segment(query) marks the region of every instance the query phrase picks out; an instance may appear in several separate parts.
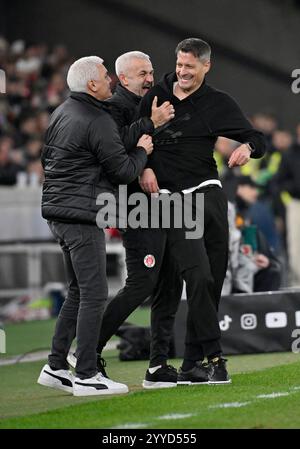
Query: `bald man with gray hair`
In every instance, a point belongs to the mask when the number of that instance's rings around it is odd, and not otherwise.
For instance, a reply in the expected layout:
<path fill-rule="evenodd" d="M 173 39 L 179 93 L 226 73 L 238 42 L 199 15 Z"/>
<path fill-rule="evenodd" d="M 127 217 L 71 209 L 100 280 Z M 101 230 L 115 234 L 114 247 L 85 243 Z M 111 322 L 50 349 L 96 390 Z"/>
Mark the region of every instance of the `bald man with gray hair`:
<path fill-rule="evenodd" d="M 150 58 L 150 56 L 140 51 L 131 51 L 123 54 L 118 57 L 115 63 L 115 69 L 119 80 L 112 98 L 108 100 L 114 120 L 116 121 L 121 136 L 126 148 L 129 149 L 136 144 L 138 138 L 143 134 L 152 134 L 155 129 L 165 124 L 174 117 L 174 109 L 170 102 L 166 102 L 157 108 L 156 100 L 153 101 L 151 117 L 137 118 L 137 111 L 141 99 L 150 89 L 153 85 L 154 81 L 154 70 Z"/>
<path fill-rule="evenodd" d="M 120 75 L 124 74 L 126 75 L 130 69 L 131 68 L 132 60 L 134 59 L 138 59 L 147 61 L 151 63 L 150 56 L 140 51 L 131 51 L 123 54 L 118 57 L 115 62 L 115 71 L 119 79 Z"/>

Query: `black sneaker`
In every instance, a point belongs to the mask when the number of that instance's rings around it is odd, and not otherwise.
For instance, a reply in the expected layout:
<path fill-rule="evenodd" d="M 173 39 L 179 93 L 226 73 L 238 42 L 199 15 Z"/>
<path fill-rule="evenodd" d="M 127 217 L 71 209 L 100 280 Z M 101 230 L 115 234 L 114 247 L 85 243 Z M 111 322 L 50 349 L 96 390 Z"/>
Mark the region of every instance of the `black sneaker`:
<path fill-rule="evenodd" d="M 143 380 L 142 386 L 146 389 L 152 389 L 177 387 L 177 370 L 173 366 L 164 364 L 152 374 L 149 371 L 149 369 L 147 369 L 144 381 Z"/>
<path fill-rule="evenodd" d="M 181 367 L 179 370 L 178 375 L 178 379 L 177 381 L 178 385 L 197 385 L 208 384 L 209 382 L 210 367 L 209 365 L 199 361 L 200 362 L 196 362 L 196 364 L 192 369 L 187 371 L 183 371 Z"/>
<path fill-rule="evenodd" d="M 226 366 L 227 359 L 225 359 L 221 357 L 215 357 L 217 358 L 211 360 L 208 365 L 209 365 L 210 369 L 209 380 L 209 384 L 227 384 L 231 383 L 231 380 L 227 371 Z"/>

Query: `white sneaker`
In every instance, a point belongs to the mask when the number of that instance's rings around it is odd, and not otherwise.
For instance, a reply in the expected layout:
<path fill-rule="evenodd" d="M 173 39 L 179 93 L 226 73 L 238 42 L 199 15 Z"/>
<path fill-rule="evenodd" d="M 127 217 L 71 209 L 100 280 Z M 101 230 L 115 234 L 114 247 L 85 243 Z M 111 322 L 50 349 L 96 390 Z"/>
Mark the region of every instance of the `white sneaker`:
<path fill-rule="evenodd" d="M 81 396 L 100 395 L 119 394 L 128 393 L 129 390 L 127 385 L 120 383 L 115 382 L 105 377 L 101 373 L 97 373 L 96 375 L 90 378 L 82 379 L 75 377 L 73 385 L 73 392 L 74 396 Z"/>
<path fill-rule="evenodd" d="M 70 352 L 67 357 L 67 361 L 71 367 L 75 369 L 76 367 L 77 361 L 77 357 L 76 359 L 75 353 L 72 353 Z"/>
<path fill-rule="evenodd" d="M 71 372 L 67 370 L 52 370 L 47 363 L 42 369 L 39 377 L 37 381 L 38 384 L 62 390 L 73 394 L 73 376 Z"/>

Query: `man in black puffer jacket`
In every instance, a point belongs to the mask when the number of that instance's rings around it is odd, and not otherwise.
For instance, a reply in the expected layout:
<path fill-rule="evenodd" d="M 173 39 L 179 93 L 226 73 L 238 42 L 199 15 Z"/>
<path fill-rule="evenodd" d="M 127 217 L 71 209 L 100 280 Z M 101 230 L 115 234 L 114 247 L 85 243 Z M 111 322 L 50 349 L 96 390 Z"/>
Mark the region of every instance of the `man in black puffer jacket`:
<path fill-rule="evenodd" d="M 152 150 L 152 138 L 144 134 L 128 157 L 118 132 L 117 127 L 109 113 L 104 101 L 111 96 L 109 76 L 101 58 L 95 57 L 86 57 L 75 61 L 69 70 L 67 80 L 71 93 L 70 97 L 54 111 L 46 136 L 46 143 L 41 157 L 45 173 L 42 202 L 42 215 L 46 219 L 56 239 L 62 247 L 68 284 L 68 294 L 59 315 L 49 357 L 49 364 L 44 366 L 38 380 L 40 384 L 68 391 L 78 396 L 120 393 L 125 393 L 129 390 L 126 385 L 114 382 L 106 377 L 105 370 L 98 374 L 96 349 L 107 293 L 105 240 L 103 230 L 96 227 L 96 199 L 99 193 L 109 191 L 113 192 L 117 184 L 131 182 L 141 173 Z M 76 376 L 74 380 L 68 370 L 67 355 L 76 333 L 77 341 L 77 357 Z"/>

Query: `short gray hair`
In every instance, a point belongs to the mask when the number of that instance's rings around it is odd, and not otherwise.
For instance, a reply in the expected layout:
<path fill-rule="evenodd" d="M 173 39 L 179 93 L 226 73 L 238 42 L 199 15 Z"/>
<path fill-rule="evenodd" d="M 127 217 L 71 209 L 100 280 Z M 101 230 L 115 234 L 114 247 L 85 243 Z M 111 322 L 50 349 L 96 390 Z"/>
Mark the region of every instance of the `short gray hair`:
<path fill-rule="evenodd" d="M 87 83 L 91 80 L 99 80 L 98 66 L 104 62 L 104 60 L 97 56 L 90 56 L 86 57 L 83 57 L 75 61 L 70 67 L 67 74 L 67 83 L 71 91 L 78 92 L 87 92 Z"/>
<path fill-rule="evenodd" d="M 146 54 L 140 51 L 131 51 L 123 54 L 118 57 L 115 63 L 115 71 L 118 77 L 121 74 L 126 74 L 126 73 L 130 67 L 131 60 L 135 58 L 147 60 L 147 61 L 151 62 L 149 55 Z"/>

